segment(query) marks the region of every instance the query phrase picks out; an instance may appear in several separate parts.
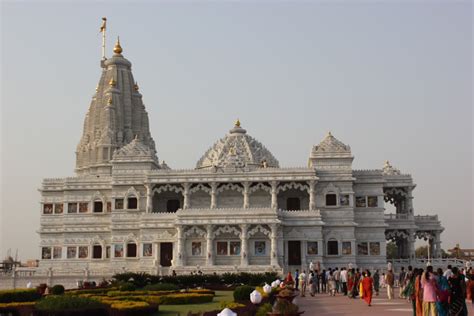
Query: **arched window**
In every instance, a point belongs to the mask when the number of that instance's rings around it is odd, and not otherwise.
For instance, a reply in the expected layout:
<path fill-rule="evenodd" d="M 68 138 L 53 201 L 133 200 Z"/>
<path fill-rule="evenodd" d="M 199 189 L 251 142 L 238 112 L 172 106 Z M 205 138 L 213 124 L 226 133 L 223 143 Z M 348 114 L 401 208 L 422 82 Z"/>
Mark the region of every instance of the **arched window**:
<path fill-rule="evenodd" d="M 97 259 L 101 259 L 102 257 L 102 246 L 100 245 L 94 245 L 92 251 L 92 258 Z"/>
<path fill-rule="evenodd" d="M 330 255 L 338 255 L 338 241 L 336 240 L 329 240 L 327 243 L 327 254 Z"/>
<path fill-rule="evenodd" d="M 127 243 L 127 257 L 137 257 L 137 244 L 135 243 Z"/>
<path fill-rule="evenodd" d="M 333 193 L 329 193 L 327 194 L 326 195 L 326 206 L 336 206 L 337 204 L 337 195 Z"/>

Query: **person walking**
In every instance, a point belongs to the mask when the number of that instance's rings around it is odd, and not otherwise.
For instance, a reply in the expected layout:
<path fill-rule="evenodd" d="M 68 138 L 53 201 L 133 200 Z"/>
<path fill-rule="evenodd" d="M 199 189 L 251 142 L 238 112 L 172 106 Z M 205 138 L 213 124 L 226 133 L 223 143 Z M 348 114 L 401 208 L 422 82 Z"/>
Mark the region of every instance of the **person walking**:
<path fill-rule="evenodd" d="M 404 298 L 403 295 L 403 291 L 405 287 L 405 282 L 406 274 L 405 269 L 402 265 L 399 275 L 398 279 L 399 285 L 399 298 Z"/>
<path fill-rule="evenodd" d="M 378 296 L 379 294 L 380 283 L 380 279 L 379 270 L 377 269 L 374 274 L 373 277 L 373 282 L 375 295 Z"/>
<path fill-rule="evenodd" d="M 318 277 L 316 272 L 314 271 L 313 270 L 310 274 L 310 278 L 309 282 L 310 286 L 310 295 L 314 297 L 318 290 Z"/>
<path fill-rule="evenodd" d="M 436 303 L 436 291 L 437 287 L 436 278 L 433 272 L 433 266 L 428 266 L 425 273 L 421 276 L 421 283 L 423 290 L 423 316 L 437 316 Z"/>
<path fill-rule="evenodd" d="M 326 271 L 327 270 L 323 269 L 320 275 L 321 289 L 321 293 L 326 293 L 327 289 L 327 282 L 326 275 Z"/>
<path fill-rule="evenodd" d="M 335 296 L 336 292 L 336 282 L 335 277 L 333 271 L 330 270 L 329 272 L 328 281 L 329 294 L 332 296 Z"/>
<path fill-rule="evenodd" d="M 459 271 L 457 267 L 453 267 L 452 270 L 453 275 L 448 279 L 448 285 L 449 283 L 451 293 L 450 298 L 449 311 L 449 315 L 462 316 L 467 316 L 467 307 L 465 302 L 466 294 L 466 288 L 465 279 L 463 275 Z"/>
<path fill-rule="evenodd" d="M 296 269 L 295 274 L 295 278 L 294 276 L 295 282 L 295 289 L 298 290 L 299 284 L 299 269 Z"/>
<path fill-rule="evenodd" d="M 299 285 L 300 293 L 301 297 L 305 297 L 306 291 L 307 281 L 307 277 L 305 272 L 307 271 L 303 270 L 303 272 L 299 274 Z"/>
<path fill-rule="evenodd" d="M 393 272 L 390 268 L 390 270 L 388 270 L 386 275 L 385 276 L 385 282 L 387 289 L 387 295 L 389 300 L 391 300 L 393 297 L 394 291 L 393 289 L 395 277 Z"/>
<path fill-rule="evenodd" d="M 417 272 L 415 279 L 415 298 L 416 316 L 423 316 L 423 290 L 421 284 L 421 280 L 423 273 L 423 269 L 418 269 Z"/>
<path fill-rule="evenodd" d="M 467 293 L 467 299 L 472 301 L 471 302 L 474 308 L 474 270 L 472 267 L 470 267 L 466 274 L 467 282 L 466 288 L 467 287 L 466 291 Z"/>
<path fill-rule="evenodd" d="M 437 271 L 436 275 L 437 283 L 437 290 L 436 288 L 437 296 L 436 307 L 439 316 L 448 316 L 449 298 L 449 286 L 448 281 L 445 276 L 444 278 L 443 272 L 441 268 L 438 268 Z"/>
<path fill-rule="evenodd" d="M 403 294 L 411 303 L 413 312 L 413 316 L 417 316 L 416 313 L 416 305 L 415 286 L 416 276 L 418 269 L 412 270 L 412 266 L 409 266 L 410 276 L 411 277 L 407 280 L 405 288 Z"/>
<path fill-rule="evenodd" d="M 371 303 L 373 294 L 372 290 L 373 286 L 373 279 L 371 276 L 370 270 L 369 272 L 368 269 L 365 273 L 365 277 L 362 279 L 363 297 L 363 298 L 366 302 L 368 306 L 371 306 Z"/>
<path fill-rule="evenodd" d="M 340 276 L 340 280 L 342 285 L 342 291 L 345 296 L 347 295 L 347 271 L 345 267 L 341 268 Z"/>
<path fill-rule="evenodd" d="M 333 272 L 334 276 L 334 277 L 336 284 L 336 293 L 339 293 L 341 287 L 340 282 L 340 272 L 337 266 Z"/>

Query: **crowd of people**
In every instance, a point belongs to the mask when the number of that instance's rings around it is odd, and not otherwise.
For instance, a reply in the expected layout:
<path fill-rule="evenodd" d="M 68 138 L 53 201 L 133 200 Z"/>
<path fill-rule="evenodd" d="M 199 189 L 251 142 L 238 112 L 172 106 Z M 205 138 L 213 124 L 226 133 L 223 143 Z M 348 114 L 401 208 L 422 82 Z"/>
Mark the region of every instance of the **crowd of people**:
<path fill-rule="evenodd" d="M 396 299 L 394 288 L 398 287 L 398 298 L 407 300 L 411 302 L 414 316 L 463 316 L 468 314 L 466 299 L 474 306 L 474 268 L 460 269 L 448 265 L 446 271 L 439 268 L 435 271 L 431 265 L 425 269 L 408 267 L 406 271 L 403 266 L 396 275 L 390 265 L 386 271 L 381 274 L 378 269 L 372 272 L 368 269 L 362 271 L 358 268 L 341 268 L 317 269 L 311 264 L 308 272 L 296 270 L 294 276 L 296 288 L 302 297 L 306 296 L 307 291 L 312 296 L 319 294 L 328 294 L 335 297 L 338 293 L 352 299 L 359 298 L 364 299 L 368 306 L 372 306 L 372 297 L 379 295 L 381 289 L 386 289 L 388 300 Z"/>

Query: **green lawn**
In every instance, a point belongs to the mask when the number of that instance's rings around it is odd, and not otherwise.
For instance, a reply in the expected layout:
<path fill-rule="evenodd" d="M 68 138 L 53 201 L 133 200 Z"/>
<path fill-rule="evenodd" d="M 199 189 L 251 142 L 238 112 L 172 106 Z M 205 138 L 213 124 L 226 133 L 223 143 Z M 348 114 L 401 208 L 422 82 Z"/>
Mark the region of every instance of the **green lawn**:
<path fill-rule="evenodd" d="M 176 305 L 159 305 L 159 312 L 155 315 L 164 316 L 186 316 L 190 312 L 196 313 L 199 312 L 204 312 L 214 310 L 219 310 L 221 302 L 226 301 L 228 302 L 233 301 L 233 291 L 216 291 L 215 294 L 216 294 L 213 300 L 213 302 L 200 304 Z"/>

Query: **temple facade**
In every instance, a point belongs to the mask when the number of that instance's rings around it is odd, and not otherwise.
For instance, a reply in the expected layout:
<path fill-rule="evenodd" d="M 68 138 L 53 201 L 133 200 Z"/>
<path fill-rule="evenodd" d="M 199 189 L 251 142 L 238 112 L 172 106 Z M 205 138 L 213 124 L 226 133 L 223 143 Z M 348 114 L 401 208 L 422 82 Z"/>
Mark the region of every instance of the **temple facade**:
<path fill-rule="evenodd" d="M 278 160 L 265 146 L 248 134 L 239 121 L 201 157 L 193 170 L 174 170 L 157 157 L 155 143 L 150 133 L 148 116 L 140 93 L 131 71 L 131 64 L 122 54 L 122 49 L 117 41 L 112 58 L 102 60 L 102 74 L 85 118 L 82 137 L 76 149 L 76 177 L 44 179 L 41 189 L 40 268 L 50 268 L 63 273 L 83 272 L 85 268 L 96 273 L 109 273 L 127 270 L 163 274 L 174 270 L 178 273 L 200 270 L 204 272 L 253 271 L 286 271 L 297 268 L 304 269 L 312 262 L 323 267 L 357 266 L 370 268 L 386 266 L 386 240 L 396 241 L 399 258 L 414 258 L 414 244 L 416 237 L 429 240 L 433 258 L 440 255 L 440 234 L 443 230 L 437 216 L 416 216 L 413 201 L 414 182 L 410 175 L 402 173 L 387 162 L 378 170 L 353 170 L 351 148 L 337 139 L 330 132 L 318 145 L 312 146 L 306 167 L 280 167 Z M 385 212 L 386 203 L 394 204 L 396 212 L 390 215 Z"/>

